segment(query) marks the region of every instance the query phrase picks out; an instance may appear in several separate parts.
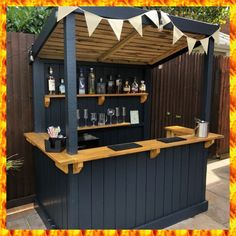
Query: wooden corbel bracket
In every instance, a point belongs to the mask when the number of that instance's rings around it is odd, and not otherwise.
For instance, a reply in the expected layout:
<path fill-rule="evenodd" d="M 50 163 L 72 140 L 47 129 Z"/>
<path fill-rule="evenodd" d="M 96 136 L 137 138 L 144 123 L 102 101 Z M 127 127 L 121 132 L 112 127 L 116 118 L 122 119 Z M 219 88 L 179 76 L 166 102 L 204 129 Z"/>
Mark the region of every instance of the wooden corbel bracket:
<path fill-rule="evenodd" d="M 141 95 L 140 98 L 140 103 L 145 103 L 148 97 L 148 94 L 143 94 L 145 95 Z"/>
<path fill-rule="evenodd" d="M 44 105 L 47 109 L 50 105 L 50 97 L 45 96 L 44 99 Z"/>
<path fill-rule="evenodd" d="M 103 105 L 105 101 L 105 96 L 99 96 L 98 99 L 98 105 Z"/>
<path fill-rule="evenodd" d="M 73 164 L 73 174 L 76 174 L 80 173 L 83 167 L 83 162 L 81 163 L 77 163 Z"/>
<path fill-rule="evenodd" d="M 214 144 L 215 142 L 215 140 L 208 140 L 210 141 L 206 141 L 204 144 L 204 147 L 207 148 L 208 148 Z"/>
<path fill-rule="evenodd" d="M 160 153 L 160 149 L 152 149 L 154 150 L 150 150 L 150 158 L 152 159 L 157 157 Z"/>

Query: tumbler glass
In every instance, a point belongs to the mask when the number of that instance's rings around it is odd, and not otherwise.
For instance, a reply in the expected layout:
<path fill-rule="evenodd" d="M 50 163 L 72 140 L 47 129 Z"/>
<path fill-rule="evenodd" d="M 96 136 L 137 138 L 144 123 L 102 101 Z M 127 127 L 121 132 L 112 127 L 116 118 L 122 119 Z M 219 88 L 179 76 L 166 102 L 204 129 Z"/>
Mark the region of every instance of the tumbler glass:
<path fill-rule="evenodd" d="M 85 126 L 87 126 L 88 114 L 88 109 L 84 109 L 84 114 Z"/>
<path fill-rule="evenodd" d="M 126 107 L 122 107 L 122 111 L 123 123 L 125 123 L 126 117 Z"/>

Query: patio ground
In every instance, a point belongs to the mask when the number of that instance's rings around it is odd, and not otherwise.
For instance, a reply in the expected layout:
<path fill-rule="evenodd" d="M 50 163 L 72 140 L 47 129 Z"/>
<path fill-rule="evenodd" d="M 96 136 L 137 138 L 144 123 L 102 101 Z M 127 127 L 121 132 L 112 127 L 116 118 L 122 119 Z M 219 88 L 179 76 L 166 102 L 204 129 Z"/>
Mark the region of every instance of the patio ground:
<path fill-rule="evenodd" d="M 229 215 L 230 211 L 229 206 L 229 159 L 225 159 L 223 160 L 209 160 L 208 164 L 207 177 L 207 186 L 206 197 L 209 202 L 209 207 L 208 211 L 200 214 L 192 218 L 183 221 L 169 227 L 167 229 L 229 229 Z M 40 217 L 37 213 L 32 204 L 29 204 L 24 206 L 14 208 L 7 210 L 7 229 L 47 229 Z"/>

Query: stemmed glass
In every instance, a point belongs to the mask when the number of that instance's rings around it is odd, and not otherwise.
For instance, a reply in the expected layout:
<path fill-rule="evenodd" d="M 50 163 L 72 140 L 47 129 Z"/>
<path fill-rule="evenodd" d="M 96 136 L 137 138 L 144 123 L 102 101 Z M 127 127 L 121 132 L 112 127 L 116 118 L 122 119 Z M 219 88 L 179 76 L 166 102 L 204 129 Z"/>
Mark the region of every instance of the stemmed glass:
<path fill-rule="evenodd" d="M 93 124 L 94 127 L 95 125 L 96 120 L 97 122 L 97 114 L 95 113 L 91 113 L 91 121 Z"/>
<path fill-rule="evenodd" d="M 84 109 L 84 114 L 85 126 L 87 126 L 88 114 L 88 109 Z"/>
<path fill-rule="evenodd" d="M 115 110 L 110 108 L 108 108 L 107 113 L 108 116 L 110 116 L 110 126 L 112 123 L 112 117 L 114 116 L 115 112 Z"/>
<path fill-rule="evenodd" d="M 126 107 L 122 107 L 122 111 L 123 123 L 125 123 L 126 113 Z"/>
<path fill-rule="evenodd" d="M 115 107 L 115 111 L 116 121 L 117 125 L 119 122 L 119 118 L 120 112 L 119 111 L 119 107 Z"/>
<path fill-rule="evenodd" d="M 76 112 L 77 116 L 77 123 L 79 127 L 80 114 L 80 110 L 78 109 L 77 109 L 77 114 Z"/>

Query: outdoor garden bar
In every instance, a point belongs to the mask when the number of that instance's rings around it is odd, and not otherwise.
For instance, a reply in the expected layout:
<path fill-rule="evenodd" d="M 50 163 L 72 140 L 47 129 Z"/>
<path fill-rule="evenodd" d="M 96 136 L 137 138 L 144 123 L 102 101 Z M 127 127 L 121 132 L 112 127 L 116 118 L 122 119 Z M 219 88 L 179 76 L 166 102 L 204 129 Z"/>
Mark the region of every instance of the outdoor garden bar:
<path fill-rule="evenodd" d="M 184 53 L 191 52 L 193 48 L 202 45 L 205 51 L 204 82 L 202 89 L 202 107 L 199 125 L 210 123 L 213 54 L 214 44 L 220 26 L 169 15 L 161 11 L 127 7 L 60 7 L 54 9 L 32 47 L 30 54 L 30 62 L 33 68 L 34 131 L 25 135 L 26 140 L 34 146 L 37 202 L 54 227 L 64 229 L 146 229 L 163 228 L 207 210 L 208 203 L 205 197 L 208 148 L 217 140 L 224 137 L 219 134 L 209 133 L 203 137 L 195 135 L 197 130 L 178 126 L 163 127 L 166 131 L 166 137 L 154 139 L 150 137 L 150 125 L 152 121 L 150 117 L 150 105 L 158 95 L 153 97 L 151 73 L 152 69 Z"/>

